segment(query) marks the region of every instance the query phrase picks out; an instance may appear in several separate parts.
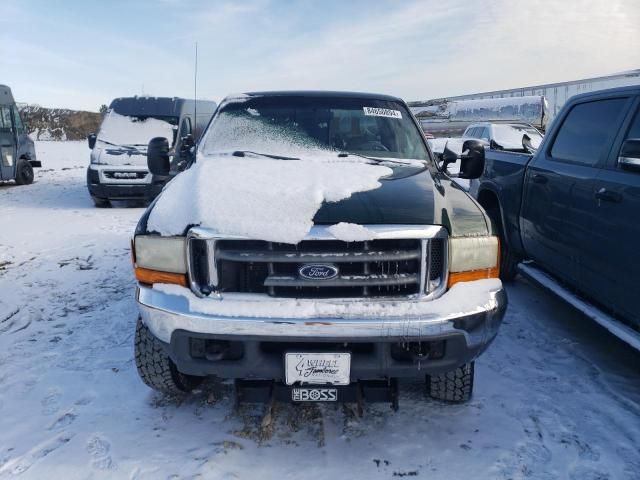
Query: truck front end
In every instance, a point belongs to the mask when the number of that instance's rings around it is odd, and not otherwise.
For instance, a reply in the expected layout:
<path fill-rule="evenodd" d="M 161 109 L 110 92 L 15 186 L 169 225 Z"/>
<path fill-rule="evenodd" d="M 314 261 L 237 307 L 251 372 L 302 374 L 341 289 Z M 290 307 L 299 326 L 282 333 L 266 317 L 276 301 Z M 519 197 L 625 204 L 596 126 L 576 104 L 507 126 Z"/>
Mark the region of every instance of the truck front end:
<path fill-rule="evenodd" d="M 335 401 L 397 401 L 398 378 L 426 378 L 430 396 L 449 401 L 465 401 L 472 395 L 474 361 L 495 338 L 506 307 L 506 296 L 498 276 L 499 244 L 485 215 L 466 194 L 432 164 L 425 142 L 403 102 L 385 97 L 294 97 L 262 96 L 241 102 L 230 118 L 244 129 L 246 118 L 269 118 L 268 127 L 262 126 L 261 136 L 273 134 L 272 125 L 282 108 L 288 112 L 278 120 L 288 123 L 292 107 L 298 108 L 296 126 L 313 109 L 304 133 L 325 122 L 341 147 L 303 156 L 304 152 L 268 153 L 220 147 L 229 137 L 224 115 L 214 121 L 197 163 L 174 180 L 140 221 L 133 243 L 134 265 L 138 284 L 136 296 L 140 311 L 136 337 L 136 360 L 141 377 L 150 387 L 169 392 L 188 391 L 207 375 L 235 381 L 242 400 Z M 396 133 L 401 126 L 413 136 L 401 147 Z M 324 196 L 315 209 L 306 209 L 307 197 Z M 365 176 L 374 175 L 376 187 L 366 186 Z M 184 207 L 185 200 L 200 204 L 198 208 Z M 215 156 L 206 152 L 215 145 Z M 281 124 L 276 136 L 281 142 Z"/>

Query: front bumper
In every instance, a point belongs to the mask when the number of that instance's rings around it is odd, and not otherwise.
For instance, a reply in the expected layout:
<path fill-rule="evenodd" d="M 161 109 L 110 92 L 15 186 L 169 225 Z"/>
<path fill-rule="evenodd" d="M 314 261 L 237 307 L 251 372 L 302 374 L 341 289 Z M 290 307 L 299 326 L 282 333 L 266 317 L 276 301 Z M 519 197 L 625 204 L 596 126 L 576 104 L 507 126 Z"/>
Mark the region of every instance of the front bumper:
<path fill-rule="evenodd" d="M 279 318 L 251 316 L 226 316 L 215 313 L 202 313 L 201 305 L 220 305 L 228 300 L 204 299 L 197 298 L 187 289 L 180 289 L 179 293 L 139 286 L 136 295 L 142 321 L 163 344 L 167 352 L 181 372 L 194 375 L 214 375 L 223 378 L 264 379 L 283 380 L 283 351 L 290 350 L 297 351 L 335 349 L 352 352 L 351 373 L 353 381 L 394 377 L 411 377 L 448 371 L 471 361 L 483 352 L 496 336 L 507 306 L 507 296 L 498 281 L 469 282 L 474 285 L 473 295 L 465 295 L 463 283 L 454 293 L 450 292 L 435 300 L 430 301 L 427 310 L 418 315 L 398 316 L 351 315 L 340 317 L 325 316 L 319 317 Z M 194 357 L 192 350 L 195 339 L 228 342 L 234 345 L 236 353 L 232 358 L 208 358 Z M 426 349 L 437 346 L 441 354 L 434 358 L 398 358 L 397 345 L 423 343 Z M 367 310 L 359 304 L 356 310 Z M 376 304 L 369 301 L 367 306 Z"/>
<path fill-rule="evenodd" d="M 102 199 L 119 200 L 152 200 L 160 193 L 165 183 L 141 181 L 138 182 L 130 181 L 126 183 L 104 182 L 100 175 L 99 170 L 88 167 L 87 172 L 87 186 L 91 196 Z"/>

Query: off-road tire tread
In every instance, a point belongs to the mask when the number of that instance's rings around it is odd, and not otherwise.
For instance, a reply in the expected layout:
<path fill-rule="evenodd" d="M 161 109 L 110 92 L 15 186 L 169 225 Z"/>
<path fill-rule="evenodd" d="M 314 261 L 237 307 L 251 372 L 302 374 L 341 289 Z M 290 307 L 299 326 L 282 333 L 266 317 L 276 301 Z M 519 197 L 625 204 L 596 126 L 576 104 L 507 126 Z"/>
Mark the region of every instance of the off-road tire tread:
<path fill-rule="evenodd" d="M 197 387 L 203 378 L 183 374 L 179 372 L 174 364 L 164 350 L 161 343 L 138 318 L 136 327 L 135 340 L 135 362 L 139 375 L 145 384 L 154 390 L 173 395 L 183 395 Z"/>
<path fill-rule="evenodd" d="M 459 367 L 452 371 L 436 375 L 427 376 L 427 392 L 430 397 L 437 400 L 454 403 L 462 403 L 468 401 L 472 397 L 474 378 L 474 361 Z"/>

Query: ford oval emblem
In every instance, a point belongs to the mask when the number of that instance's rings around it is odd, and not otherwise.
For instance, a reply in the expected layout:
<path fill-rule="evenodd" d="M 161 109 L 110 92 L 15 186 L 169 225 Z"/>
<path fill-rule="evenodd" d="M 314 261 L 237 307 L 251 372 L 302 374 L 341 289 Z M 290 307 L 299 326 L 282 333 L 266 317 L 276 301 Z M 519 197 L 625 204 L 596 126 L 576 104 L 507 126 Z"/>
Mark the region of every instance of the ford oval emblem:
<path fill-rule="evenodd" d="M 306 264 L 299 268 L 298 272 L 301 277 L 305 279 L 312 280 L 327 280 L 335 278 L 339 272 L 338 268 L 331 265 L 319 264 Z"/>

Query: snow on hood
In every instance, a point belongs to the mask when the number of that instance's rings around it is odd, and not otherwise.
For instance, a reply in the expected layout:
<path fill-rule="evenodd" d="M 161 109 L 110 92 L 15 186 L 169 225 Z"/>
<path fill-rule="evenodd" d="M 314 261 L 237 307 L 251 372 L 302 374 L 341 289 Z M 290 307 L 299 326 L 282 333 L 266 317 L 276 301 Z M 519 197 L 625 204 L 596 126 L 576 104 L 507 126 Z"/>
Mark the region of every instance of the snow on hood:
<path fill-rule="evenodd" d="M 393 174 L 389 167 L 373 165 L 351 158 L 337 158 L 333 152 L 327 152 L 330 157 L 311 157 L 299 160 L 278 160 L 252 156 L 238 157 L 221 154 L 206 156 L 200 155 L 197 163 L 168 183 L 151 212 L 147 224 L 147 229 L 165 235 L 183 235 L 188 226 L 199 225 L 229 235 L 245 236 L 253 239 L 296 244 L 303 240 L 313 225 L 313 217 L 324 202 L 339 202 L 355 193 L 374 189 L 380 187 L 380 178 Z"/>
<path fill-rule="evenodd" d="M 173 142 L 175 126 L 166 121 L 154 118 L 148 118 L 143 120 L 128 116 L 121 115 L 112 110 L 105 117 L 100 128 L 97 139 L 116 145 L 138 145 L 146 147 L 149 141 L 155 137 L 163 137 L 168 139 L 170 144 Z"/>
<path fill-rule="evenodd" d="M 377 238 L 377 234 L 373 231 L 361 225 L 352 223 L 341 222 L 328 228 L 328 230 L 336 239 L 347 242 L 368 241 Z"/>

